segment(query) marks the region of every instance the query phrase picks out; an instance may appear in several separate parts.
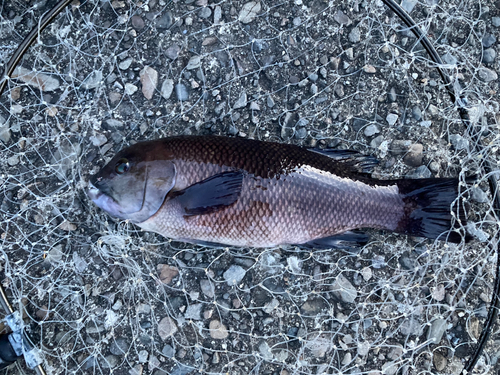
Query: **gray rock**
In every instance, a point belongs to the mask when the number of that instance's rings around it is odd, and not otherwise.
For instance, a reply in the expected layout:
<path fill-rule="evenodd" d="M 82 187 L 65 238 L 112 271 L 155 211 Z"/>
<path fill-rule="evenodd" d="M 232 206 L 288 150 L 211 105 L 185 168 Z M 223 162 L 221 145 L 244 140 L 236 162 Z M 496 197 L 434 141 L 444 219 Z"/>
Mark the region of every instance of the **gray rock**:
<path fill-rule="evenodd" d="M 498 27 L 500 27 L 500 17 L 492 17 L 492 22 L 493 26 Z"/>
<path fill-rule="evenodd" d="M 298 139 L 304 139 L 307 135 L 307 129 L 305 127 L 301 127 L 295 131 L 295 138 Z"/>
<path fill-rule="evenodd" d="M 198 14 L 200 18 L 205 19 L 209 18 L 211 16 L 212 12 L 210 8 L 210 7 L 206 6 L 208 7 L 203 7 L 199 12 Z"/>
<path fill-rule="evenodd" d="M 317 81 L 319 77 L 318 78 L 318 74 L 314 73 L 310 73 L 312 74 L 309 74 L 308 79 L 312 81 L 312 82 L 316 82 Z"/>
<path fill-rule="evenodd" d="M 125 94 L 129 95 L 133 95 L 138 89 L 138 87 L 130 83 L 126 83 L 125 85 L 125 89 L 124 90 Z"/>
<path fill-rule="evenodd" d="M 411 144 L 409 147 L 408 152 L 404 157 L 404 161 L 408 166 L 417 167 L 421 165 L 422 164 L 423 154 L 423 145 L 419 144 Z"/>
<path fill-rule="evenodd" d="M 229 334 L 227 328 L 224 324 L 217 320 L 212 320 L 209 324 L 209 331 L 212 338 L 221 340 L 227 338 Z"/>
<path fill-rule="evenodd" d="M 271 360 L 273 357 L 273 353 L 272 355 L 271 349 L 269 345 L 266 341 L 261 341 L 261 342 L 258 347 L 260 353 L 264 360 Z"/>
<path fill-rule="evenodd" d="M 498 78 L 498 76 L 496 72 L 490 69 L 483 67 L 478 70 L 478 75 L 481 80 L 485 82 L 496 81 Z"/>
<path fill-rule="evenodd" d="M 379 148 L 384 141 L 384 137 L 381 135 L 380 135 L 376 137 L 370 142 L 370 147 L 377 149 Z"/>
<path fill-rule="evenodd" d="M 80 273 L 84 271 L 86 269 L 88 265 L 87 261 L 83 258 L 76 252 L 74 252 L 73 255 L 73 262 L 76 270 Z"/>
<path fill-rule="evenodd" d="M 412 110 L 412 116 L 416 121 L 420 121 L 422 117 L 422 113 L 420 108 L 418 106 L 414 106 Z"/>
<path fill-rule="evenodd" d="M 162 353 L 165 357 L 170 358 L 171 358 L 175 355 L 175 351 L 172 346 L 167 344 L 167 346 L 166 344 L 162 350 Z"/>
<path fill-rule="evenodd" d="M 389 124 L 391 126 L 395 125 L 398 119 L 398 115 L 397 114 L 389 113 L 386 118 L 386 120 Z"/>
<path fill-rule="evenodd" d="M 171 79 L 165 79 L 161 87 L 161 94 L 163 98 L 168 99 L 169 99 L 173 91 L 174 87 L 174 81 Z"/>
<path fill-rule="evenodd" d="M 222 11 L 221 6 L 217 5 L 215 8 L 214 13 L 214 24 L 219 24 L 222 18 Z"/>
<path fill-rule="evenodd" d="M 119 69 L 124 70 L 128 69 L 131 65 L 133 61 L 133 59 L 129 57 L 130 58 L 128 58 L 124 60 L 119 63 Z"/>
<path fill-rule="evenodd" d="M 302 23 L 302 21 L 300 17 L 294 17 L 293 21 L 292 21 L 294 26 L 300 26 Z"/>
<path fill-rule="evenodd" d="M 240 95 L 238 99 L 235 103 L 233 107 L 235 109 L 239 109 L 245 107 L 247 104 L 247 95 L 245 90 L 243 90 Z"/>
<path fill-rule="evenodd" d="M 181 101 L 185 101 L 189 99 L 189 93 L 187 88 L 184 84 L 178 83 L 180 84 L 175 85 L 175 92 L 178 100 Z"/>
<path fill-rule="evenodd" d="M 406 140 L 395 140 L 391 143 L 390 150 L 391 154 L 393 155 L 397 155 L 406 154 L 408 151 L 411 144 L 411 142 Z"/>
<path fill-rule="evenodd" d="M 176 45 L 178 44 L 173 44 L 166 49 L 165 54 L 166 56 L 172 60 L 174 60 L 178 57 L 181 50 L 180 46 Z"/>
<path fill-rule="evenodd" d="M 376 134 L 380 133 L 380 129 L 377 125 L 373 124 L 372 124 L 368 126 L 364 129 L 364 132 L 365 136 L 370 137 Z"/>
<path fill-rule="evenodd" d="M 164 340 L 174 335 L 178 330 L 177 326 L 172 318 L 167 316 L 162 319 L 158 324 L 158 333 L 161 339 Z"/>
<path fill-rule="evenodd" d="M 405 336 L 410 336 L 412 335 L 419 336 L 421 335 L 423 330 L 422 326 L 419 322 L 419 321 L 412 317 L 411 318 L 404 320 L 401 325 L 400 329 L 401 333 Z"/>
<path fill-rule="evenodd" d="M 261 10 L 261 6 L 260 1 L 252 1 L 244 4 L 240 12 L 238 17 L 239 21 L 245 24 L 252 22 Z"/>
<path fill-rule="evenodd" d="M 473 200 L 480 203 L 485 203 L 489 202 L 489 199 L 487 193 L 482 190 L 481 188 L 477 187 L 471 187 L 471 196 L 472 200 Z"/>
<path fill-rule="evenodd" d="M 101 363 L 102 367 L 105 368 L 114 368 L 117 366 L 118 362 L 118 357 L 114 355 L 107 355 Z"/>
<path fill-rule="evenodd" d="M 395 375 L 399 368 L 399 364 L 396 362 L 387 362 L 382 365 L 382 374 L 387 375 Z"/>
<path fill-rule="evenodd" d="M 186 319 L 197 320 L 201 320 L 201 310 L 203 305 L 200 303 L 196 304 L 193 304 L 188 306 L 185 313 L 185 317 Z"/>
<path fill-rule="evenodd" d="M 360 41 L 361 35 L 359 28 L 356 27 L 352 29 L 348 36 L 349 41 L 353 43 L 357 43 Z"/>
<path fill-rule="evenodd" d="M 195 369 L 186 365 L 179 363 L 169 372 L 169 375 L 186 375 L 192 373 Z"/>
<path fill-rule="evenodd" d="M 496 43 L 496 37 L 493 35 L 488 33 L 486 34 L 485 34 L 482 40 L 482 44 L 485 48 L 489 48 L 490 47 L 494 44 Z"/>
<path fill-rule="evenodd" d="M 351 23 L 351 21 L 349 17 L 342 12 L 343 11 L 338 10 L 335 14 L 333 19 L 341 25 L 350 25 Z"/>
<path fill-rule="evenodd" d="M 163 30 L 167 29 L 171 27 L 173 23 L 173 19 L 172 15 L 170 11 L 163 13 L 161 17 L 157 18 L 155 23 L 157 28 L 161 30 Z"/>
<path fill-rule="evenodd" d="M 270 108 L 274 107 L 275 103 L 271 96 L 269 94 L 266 99 L 266 105 Z"/>
<path fill-rule="evenodd" d="M 447 327 L 447 322 L 443 319 L 440 318 L 433 320 L 427 334 L 427 340 L 431 342 L 431 343 L 438 344 L 441 340 L 445 332 Z"/>
<path fill-rule="evenodd" d="M 265 313 L 269 314 L 275 310 L 279 305 L 279 301 L 275 298 L 273 298 L 270 302 L 266 303 L 262 309 Z"/>
<path fill-rule="evenodd" d="M 138 15 L 134 15 L 133 17 L 132 15 L 131 21 L 133 28 L 137 30 L 141 30 L 144 28 L 145 24 L 144 20 Z"/>
<path fill-rule="evenodd" d="M 333 294 L 343 301 L 349 303 L 353 303 L 357 297 L 357 290 L 346 277 L 341 274 L 339 274 L 334 282 L 331 287 Z"/>
<path fill-rule="evenodd" d="M 92 136 L 89 138 L 93 145 L 97 147 L 99 147 L 103 145 L 108 141 L 106 137 L 103 134 L 97 133 L 93 136 Z"/>
<path fill-rule="evenodd" d="M 468 149 L 469 143 L 468 139 L 465 138 L 458 134 L 451 134 L 449 138 L 450 142 L 456 150 Z"/>
<path fill-rule="evenodd" d="M 433 354 L 433 364 L 437 371 L 441 372 L 446 368 L 447 364 L 447 359 L 442 355 L 438 352 L 436 350 Z"/>
<path fill-rule="evenodd" d="M 388 93 L 387 95 L 389 103 L 390 102 L 396 102 L 397 98 L 397 94 L 395 89 L 393 86 Z"/>
<path fill-rule="evenodd" d="M 316 84 L 312 84 L 310 88 L 310 92 L 313 96 L 314 95 L 318 93 L 318 88 Z"/>
<path fill-rule="evenodd" d="M 186 67 L 187 70 L 191 70 L 199 68 L 201 65 L 201 57 L 200 55 L 196 55 L 191 57 Z"/>
<path fill-rule="evenodd" d="M 129 344 L 127 340 L 123 337 L 117 337 L 111 344 L 109 348 L 109 349 L 112 355 L 121 356 L 128 352 L 129 348 Z"/>
<path fill-rule="evenodd" d="M 418 2 L 418 0 L 403 0 L 401 4 L 401 7 L 409 14 L 411 13 L 415 6 Z"/>
<path fill-rule="evenodd" d="M 0 117 L 0 140 L 5 144 L 6 144 L 10 141 L 11 135 L 10 127 L 8 122 L 1 116 Z"/>
<path fill-rule="evenodd" d="M 140 72 L 140 79 L 142 86 L 142 92 L 146 99 L 151 100 L 153 96 L 157 86 L 158 82 L 158 74 L 156 70 L 146 65 Z"/>
<path fill-rule="evenodd" d="M 124 125 L 125 124 L 121 121 L 116 119 L 107 119 L 106 122 L 107 126 L 114 129 L 123 129 Z"/>
<path fill-rule="evenodd" d="M 52 76 L 48 75 L 38 72 L 33 72 L 19 65 L 14 71 L 11 78 L 17 78 L 29 85 L 45 92 L 53 91 L 59 88 L 60 84 L 58 80 Z M 102 72 L 100 72 L 101 76 L 102 79 Z"/>
<path fill-rule="evenodd" d="M 148 350 L 140 350 L 138 354 L 138 362 L 141 363 L 146 363 L 148 362 L 148 358 L 149 354 L 147 351 Z"/>
<path fill-rule="evenodd" d="M 238 284 L 245 276 L 246 272 L 241 266 L 236 265 L 232 265 L 224 272 L 223 276 L 229 286 L 234 286 Z"/>
<path fill-rule="evenodd" d="M 457 60 L 454 56 L 449 53 L 447 53 L 442 56 L 442 58 L 443 62 L 450 65 L 456 65 L 457 61 Z"/>
<path fill-rule="evenodd" d="M 83 88 L 87 90 L 93 89 L 97 87 L 102 83 L 102 79 L 103 75 L 102 76 L 102 71 L 94 71 L 88 75 L 84 80 L 82 84 Z"/>
<path fill-rule="evenodd" d="M 486 63 L 493 63 L 496 57 L 496 51 L 492 48 L 487 48 L 489 49 L 485 49 L 483 53 L 483 62 Z"/>
<path fill-rule="evenodd" d="M 431 171 L 429 170 L 427 166 L 423 165 L 422 165 L 406 175 L 406 178 L 414 179 L 425 178 L 430 178 L 432 175 Z"/>

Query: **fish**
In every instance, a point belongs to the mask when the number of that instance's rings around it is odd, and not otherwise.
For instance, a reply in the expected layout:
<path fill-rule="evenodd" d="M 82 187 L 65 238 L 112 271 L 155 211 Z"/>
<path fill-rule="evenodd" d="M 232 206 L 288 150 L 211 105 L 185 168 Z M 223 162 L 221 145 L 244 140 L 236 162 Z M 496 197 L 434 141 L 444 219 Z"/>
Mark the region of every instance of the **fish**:
<path fill-rule="evenodd" d="M 314 149 L 288 144 L 232 137 L 189 135 L 138 142 L 120 151 L 97 173 L 89 178 L 86 193 L 93 203 L 113 217 L 131 222 L 146 231 L 154 232 L 174 240 L 209 246 L 227 246 L 265 248 L 283 245 L 297 245 L 313 248 L 349 248 L 365 244 L 370 239 L 363 229 L 370 228 L 389 231 L 407 235 L 458 243 L 470 240 L 470 236 L 461 230 L 467 221 L 465 204 L 459 193 L 459 180 L 455 178 L 438 178 L 382 180 L 371 177 L 370 172 L 377 163 L 376 159 L 350 150 Z"/>

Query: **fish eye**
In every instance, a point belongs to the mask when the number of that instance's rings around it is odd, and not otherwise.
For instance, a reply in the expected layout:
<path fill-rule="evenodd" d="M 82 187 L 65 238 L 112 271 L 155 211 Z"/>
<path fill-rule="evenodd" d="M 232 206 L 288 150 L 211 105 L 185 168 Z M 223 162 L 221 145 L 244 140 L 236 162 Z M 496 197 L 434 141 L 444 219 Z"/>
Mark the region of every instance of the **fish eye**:
<path fill-rule="evenodd" d="M 126 172 L 130 169 L 130 164 L 128 160 L 129 159 L 123 158 L 116 163 L 115 168 L 115 172 L 120 175 Z"/>

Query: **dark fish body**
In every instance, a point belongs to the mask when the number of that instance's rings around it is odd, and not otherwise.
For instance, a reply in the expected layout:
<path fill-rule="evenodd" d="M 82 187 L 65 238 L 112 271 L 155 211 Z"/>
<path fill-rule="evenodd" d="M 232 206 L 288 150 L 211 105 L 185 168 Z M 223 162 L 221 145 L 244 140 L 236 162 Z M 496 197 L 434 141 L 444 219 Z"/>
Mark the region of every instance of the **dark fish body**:
<path fill-rule="evenodd" d="M 97 174 L 90 179 L 88 193 L 94 202 L 113 216 L 130 220 L 145 230 L 155 232 L 172 239 L 197 243 L 215 243 L 235 246 L 256 247 L 269 247 L 285 244 L 303 244 L 335 237 L 344 232 L 361 228 L 377 228 L 407 234 L 458 242 L 462 239 L 459 233 L 451 231 L 453 224 L 450 206 L 458 196 L 458 179 L 377 180 L 362 172 L 368 163 L 354 154 L 332 152 L 333 157 L 298 146 L 237 138 L 194 136 L 182 136 L 138 143 L 121 151 Z M 465 213 L 460 210 L 457 217 L 465 223 Z"/>

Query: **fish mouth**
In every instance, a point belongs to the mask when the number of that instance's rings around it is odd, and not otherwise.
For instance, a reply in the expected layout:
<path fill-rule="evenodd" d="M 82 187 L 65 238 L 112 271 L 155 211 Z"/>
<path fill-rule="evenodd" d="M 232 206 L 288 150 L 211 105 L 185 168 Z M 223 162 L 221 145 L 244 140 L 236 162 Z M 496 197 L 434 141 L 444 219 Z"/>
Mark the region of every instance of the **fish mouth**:
<path fill-rule="evenodd" d="M 94 202 L 98 200 L 101 196 L 103 193 L 89 180 L 86 189 L 85 187 L 85 191 L 89 198 Z"/>
<path fill-rule="evenodd" d="M 114 199 L 103 192 L 98 188 L 89 180 L 86 189 L 85 189 L 87 194 L 94 204 L 100 208 L 107 212 L 113 216 L 117 217 L 121 217 L 120 206 L 119 208 L 118 204 L 113 200 Z"/>

